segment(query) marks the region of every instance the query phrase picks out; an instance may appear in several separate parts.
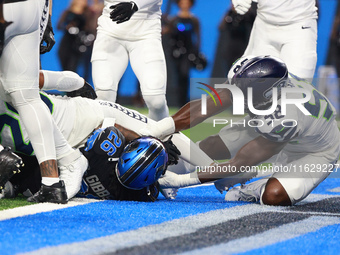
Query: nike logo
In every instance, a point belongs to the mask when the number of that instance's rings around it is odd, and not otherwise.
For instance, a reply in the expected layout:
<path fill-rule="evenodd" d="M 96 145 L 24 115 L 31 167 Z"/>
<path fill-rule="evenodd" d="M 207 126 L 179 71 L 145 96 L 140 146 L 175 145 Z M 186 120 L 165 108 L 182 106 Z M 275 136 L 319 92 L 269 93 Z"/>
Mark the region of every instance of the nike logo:
<path fill-rule="evenodd" d="M 310 26 L 302 26 L 302 29 L 306 29 L 311 28 Z"/>

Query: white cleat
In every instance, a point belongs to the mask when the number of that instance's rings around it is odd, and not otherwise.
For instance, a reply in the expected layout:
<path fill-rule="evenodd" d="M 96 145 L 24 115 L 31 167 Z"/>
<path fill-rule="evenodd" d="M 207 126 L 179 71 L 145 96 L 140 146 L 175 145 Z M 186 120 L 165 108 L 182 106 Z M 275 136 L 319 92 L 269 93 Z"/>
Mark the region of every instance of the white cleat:
<path fill-rule="evenodd" d="M 78 150 L 71 154 L 63 158 L 58 161 L 60 173 L 59 178 L 64 181 L 68 200 L 72 198 L 77 194 L 81 187 L 82 178 L 85 172 L 88 168 L 88 161 L 84 155 Z"/>
<path fill-rule="evenodd" d="M 260 179 L 249 184 L 245 185 L 238 186 L 233 188 L 226 193 L 225 198 L 226 201 L 237 201 L 254 202 L 258 202 L 260 199 L 261 194 L 262 190 L 265 186 L 265 185 L 268 180 L 269 179 Z"/>

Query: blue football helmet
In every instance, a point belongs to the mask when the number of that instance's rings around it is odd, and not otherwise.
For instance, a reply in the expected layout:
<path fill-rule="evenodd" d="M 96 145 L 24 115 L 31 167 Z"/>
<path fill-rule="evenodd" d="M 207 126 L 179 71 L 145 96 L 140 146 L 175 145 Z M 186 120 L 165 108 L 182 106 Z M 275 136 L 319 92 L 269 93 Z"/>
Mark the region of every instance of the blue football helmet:
<path fill-rule="evenodd" d="M 150 137 L 142 137 L 132 141 L 125 147 L 116 167 L 116 172 L 118 179 L 122 185 L 128 188 L 138 190 L 148 186 L 156 182 L 165 171 L 167 167 L 168 156 L 165 148 L 162 142 L 157 139 Z"/>
<path fill-rule="evenodd" d="M 253 90 L 253 106 L 257 109 L 265 109 L 271 104 L 272 100 L 272 89 L 277 86 L 279 95 L 280 95 L 280 88 L 285 86 L 287 81 L 288 75 L 288 70 L 284 62 L 277 58 L 270 56 L 259 56 L 250 58 L 239 67 L 232 78 L 231 83 L 235 85 L 240 88 L 245 96 L 245 100 L 247 100 L 247 88 L 252 86 Z"/>

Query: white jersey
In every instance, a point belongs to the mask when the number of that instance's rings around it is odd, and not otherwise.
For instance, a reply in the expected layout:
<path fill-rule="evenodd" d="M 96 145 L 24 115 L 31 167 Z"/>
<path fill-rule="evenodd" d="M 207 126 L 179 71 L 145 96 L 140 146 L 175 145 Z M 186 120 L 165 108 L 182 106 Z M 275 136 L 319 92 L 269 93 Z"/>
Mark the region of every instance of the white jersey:
<path fill-rule="evenodd" d="M 286 25 L 301 21 L 304 21 L 310 19 L 317 19 L 318 17 L 317 13 L 317 9 L 315 0 L 258 0 L 257 16 L 264 21 L 271 24 L 276 25 Z"/>
<path fill-rule="evenodd" d="M 321 154 L 325 151 L 340 145 L 340 135 L 335 118 L 336 116 L 336 110 L 326 98 L 324 95 L 319 92 L 310 84 L 302 80 L 298 80 L 294 78 L 290 78 L 290 85 L 294 88 L 302 88 L 311 92 L 311 99 L 303 105 L 312 115 L 306 115 L 294 105 L 288 104 L 287 106 L 286 115 L 282 115 L 282 111 L 280 103 L 281 100 L 278 100 L 278 106 L 275 112 L 270 115 L 256 117 L 262 125 L 258 124 L 256 131 L 266 139 L 277 142 L 289 142 L 282 151 L 293 153 L 316 153 Z M 297 96 L 302 99 L 302 94 Z"/>
<path fill-rule="evenodd" d="M 156 19 L 160 19 L 161 17 L 161 10 L 162 0 L 136 0 L 134 1 L 138 7 L 138 11 L 133 14 L 130 20 L 135 20 Z M 115 0 L 105 0 L 104 4 L 103 15 L 108 16 L 109 18 L 111 10 L 110 6 L 118 4 L 122 2 L 126 2 L 127 1 Z"/>

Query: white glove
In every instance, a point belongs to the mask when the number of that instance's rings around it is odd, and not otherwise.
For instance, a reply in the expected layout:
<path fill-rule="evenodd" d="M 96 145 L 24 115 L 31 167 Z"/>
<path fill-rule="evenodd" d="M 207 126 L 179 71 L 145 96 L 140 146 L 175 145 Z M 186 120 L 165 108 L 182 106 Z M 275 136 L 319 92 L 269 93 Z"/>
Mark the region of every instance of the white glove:
<path fill-rule="evenodd" d="M 160 191 L 165 198 L 168 199 L 174 199 L 176 198 L 178 189 L 174 188 L 163 188 L 165 189 L 160 189 Z"/>
<path fill-rule="evenodd" d="M 175 125 L 174 121 L 172 117 L 168 117 L 156 122 L 148 122 L 146 127 L 140 130 L 141 135 L 152 136 L 158 138 L 162 140 L 166 137 L 174 133 L 175 131 Z"/>
<path fill-rule="evenodd" d="M 167 171 L 165 175 L 158 180 L 161 189 L 170 188 L 180 188 L 194 185 L 201 184 L 196 172 L 185 174 L 177 174 L 170 171 Z"/>
<path fill-rule="evenodd" d="M 232 2 L 236 12 L 241 15 L 243 15 L 250 9 L 252 0 L 232 0 Z"/>

